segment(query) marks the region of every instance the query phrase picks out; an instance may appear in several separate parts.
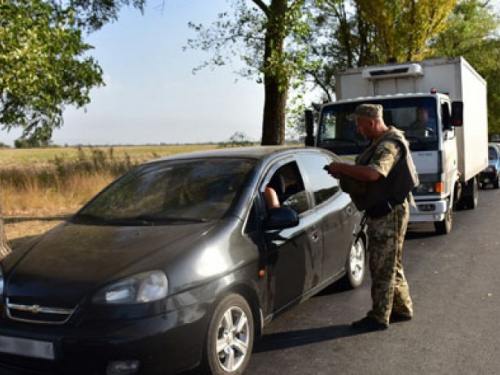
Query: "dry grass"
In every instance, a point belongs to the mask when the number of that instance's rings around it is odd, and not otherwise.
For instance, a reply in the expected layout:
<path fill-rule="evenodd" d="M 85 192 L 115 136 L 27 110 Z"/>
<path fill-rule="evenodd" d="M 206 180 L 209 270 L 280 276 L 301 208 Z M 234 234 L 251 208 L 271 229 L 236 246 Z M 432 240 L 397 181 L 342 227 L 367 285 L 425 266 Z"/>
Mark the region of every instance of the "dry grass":
<path fill-rule="evenodd" d="M 176 145 L 170 146 L 93 147 L 79 148 L 29 149 L 0 149 L 0 184 L 6 233 L 10 243 L 14 247 L 32 237 L 43 233 L 61 222 L 61 218 L 72 214 L 109 183 L 132 166 L 151 159 L 180 153 L 217 148 L 219 145 Z"/>
<path fill-rule="evenodd" d="M 39 217 L 59 215 L 74 212 L 115 178 L 110 173 L 103 173 L 89 176 L 77 175 L 73 176 L 65 181 L 64 184 L 60 183 L 53 187 L 46 187 L 42 186 L 36 181 L 29 181 L 20 189 L 10 185 L 2 186 L 3 209 L 6 217 L 26 217 L 39 216 Z"/>
<path fill-rule="evenodd" d="M 107 153 L 111 149 L 115 158 L 121 159 L 127 156 L 134 162 L 141 162 L 159 157 L 166 156 L 195 151 L 211 149 L 219 147 L 217 144 L 205 144 L 201 145 L 175 145 L 153 146 L 101 146 L 95 147 L 89 146 L 85 147 L 63 147 L 35 149 L 0 149 L 0 156 L 1 164 L 0 169 L 4 169 L 21 166 L 36 166 L 45 165 L 49 163 L 57 157 L 70 161 L 79 159 L 80 149 L 88 152 L 91 150 L 100 150 Z"/>

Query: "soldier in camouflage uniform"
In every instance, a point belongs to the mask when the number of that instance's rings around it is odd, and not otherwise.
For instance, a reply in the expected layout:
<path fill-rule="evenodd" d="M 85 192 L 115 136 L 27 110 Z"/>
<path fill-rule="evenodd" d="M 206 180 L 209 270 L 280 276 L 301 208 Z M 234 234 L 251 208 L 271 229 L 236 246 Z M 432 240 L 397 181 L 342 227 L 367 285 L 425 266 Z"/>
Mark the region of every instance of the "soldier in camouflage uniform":
<path fill-rule="evenodd" d="M 367 215 L 369 264 L 372 280 L 371 296 L 373 305 L 366 317 L 351 324 L 354 328 L 366 331 L 387 329 L 390 321 L 410 320 L 414 313 L 408 285 L 404 273 L 402 262 L 402 250 L 409 217 L 409 200 L 413 202 L 410 191 L 414 184 L 418 181 L 407 143 L 402 133 L 396 129 L 387 127 L 382 118 L 382 105 L 363 104 L 357 107 L 354 115 L 359 133 L 373 142 L 357 159 L 355 164 L 333 163 L 329 165 L 328 170 L 334 177 L 342 179 L 344 175 L 360 185 L 353 190 L 365 192 L 360 196 L 351 195 L 355 204 L 361 209 L 365 209 Z M 405 170 L 406 174 L 400 171 Z"/>

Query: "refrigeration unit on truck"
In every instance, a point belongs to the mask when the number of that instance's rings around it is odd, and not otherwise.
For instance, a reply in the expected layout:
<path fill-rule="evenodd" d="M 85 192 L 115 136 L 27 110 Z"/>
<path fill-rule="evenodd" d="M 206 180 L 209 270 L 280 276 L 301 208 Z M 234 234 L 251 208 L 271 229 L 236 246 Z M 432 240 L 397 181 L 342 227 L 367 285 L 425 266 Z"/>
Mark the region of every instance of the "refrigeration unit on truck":
<path fill-rule="evenodd" d="M 488 164 L 488 136 L 486 81 L 461 57 L 424 60 L 425 61 L 348 69 L 336 75 L 336 101 L 322 105 L 319 116 L 319 122 L 315 136 L 312 112 L 306 113 L 307 144 L 328 149 L 351 160 L 365 149 L 369 141 L 356 133 L 356 126 L 350 115 L 360 103 L 374 103 L 383 105 L 385 123 L 403 130 L 410 144 L 413 159 L 419 174 L 420 185 L 413 191 L 416 207 L 411 207 L 410 222 L 433 222 L 437 234 L 448 234 L 452 228 L 453 208 L 476 208 L 478 201 L 478 175 Z"/>

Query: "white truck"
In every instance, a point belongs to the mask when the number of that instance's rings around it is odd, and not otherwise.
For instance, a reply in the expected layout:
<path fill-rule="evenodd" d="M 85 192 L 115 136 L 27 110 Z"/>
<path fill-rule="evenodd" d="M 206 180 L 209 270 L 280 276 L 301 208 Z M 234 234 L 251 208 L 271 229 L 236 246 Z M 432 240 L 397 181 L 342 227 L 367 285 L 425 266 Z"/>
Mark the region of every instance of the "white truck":
<path fill-rule="evenodd" d="M 411 207 L 410 222 L 433 222 L 437 234 L 447 234 L 452 229 L 453 208 L 476 208 L 478 200 L 478 175 L 488 164 L 488 134 L 486 81 L 461 57 L 424 60 L 425 61 L 356 68 L 343 71 L 336 75 L 336 101 L 323 104 L 320 111 L 318 128 L 314 136 L 313 112 L 306 113 L 306 144 L 328 149 L 347 158 L 358 155 L 369 143 L 356 132 L 356 127 L 350 116 L 358 104 L 365 103 L 383 104 L 385 123 L 403 130 L 410 144 L 413 159 L 419 174 L 420 184 L 413 192 L 417 208 Z M 419 123 L 416 117 L 421 115 L 424 111 L 428 117 Z"/>

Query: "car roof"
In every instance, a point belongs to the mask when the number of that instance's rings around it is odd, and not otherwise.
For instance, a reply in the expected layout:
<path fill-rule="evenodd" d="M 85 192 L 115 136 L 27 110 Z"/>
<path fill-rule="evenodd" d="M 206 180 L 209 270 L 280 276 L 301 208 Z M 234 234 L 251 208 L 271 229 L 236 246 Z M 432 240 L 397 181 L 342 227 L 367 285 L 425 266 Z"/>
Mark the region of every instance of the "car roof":
<path fill-rule="evenodd" d="M 292 155 L 298 152 L 308 151 L 311 152 L 325 152 L 326 150 L 310 147 L 270 146 L 256 146 L 252 147 L 235 147 L 209 150 L 189 152 L 190 153 L 178 154 L 149 161 L 152 163 L 161 161 L 176 160 L 202 159 L 213 158 L 240 158 L 263 159 L 274 156 Z"/>

